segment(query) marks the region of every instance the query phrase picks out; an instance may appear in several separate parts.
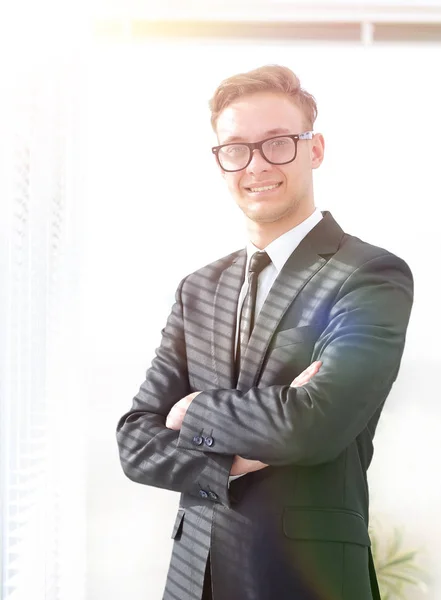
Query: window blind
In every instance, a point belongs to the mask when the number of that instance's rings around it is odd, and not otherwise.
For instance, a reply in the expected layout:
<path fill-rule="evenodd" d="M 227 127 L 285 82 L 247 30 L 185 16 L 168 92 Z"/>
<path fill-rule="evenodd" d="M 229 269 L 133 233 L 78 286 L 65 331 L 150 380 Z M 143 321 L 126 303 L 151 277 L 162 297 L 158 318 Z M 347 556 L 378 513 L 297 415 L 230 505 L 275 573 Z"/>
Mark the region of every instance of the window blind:
<path fill-rule="evenodd" d="M 84 565 L 85 545 L 83 504 L 85 493 L 85 478 L 81 468 L 81 429 L 76 436 L 66 431 L 65 416 L 72 398 L 60 392 L 63 385 L 63 365 L 69 364 L 70 331 L 68 298 L 72 292 L 69 274 L 69 193 L 66 183 L 71 161 L 67 150 L 70 131 L 68 95 L 61 74 L 44 70 L 43 74 L 28 71 L 8 80 L 0 107 L 1 158 L 0 180 L 2 236 L 1 278 L 3 290 L 1 304 L 2 339 L 1 343 L 0 426 L 1 600 L 68 600 L 82 597 Z M 75 456 L 70 452 L 69 439 L 75 439 L 79 450 Z M 66 492 L 66 471 L 70 474 L 71 489 Z"/>

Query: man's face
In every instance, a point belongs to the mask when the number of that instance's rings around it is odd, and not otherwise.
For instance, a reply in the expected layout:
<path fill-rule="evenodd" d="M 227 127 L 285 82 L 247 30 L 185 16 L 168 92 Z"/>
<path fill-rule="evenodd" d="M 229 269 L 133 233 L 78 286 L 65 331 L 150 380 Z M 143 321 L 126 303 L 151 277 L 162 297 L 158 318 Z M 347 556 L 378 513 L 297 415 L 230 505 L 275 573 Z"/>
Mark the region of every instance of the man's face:
<path fill-rule="evenodd" d="M 271 223 L 282 220 L 292 221 L 297 215 L 306 218 L 311 212 L 314 205 L 312 181 L 312 169 L 319 167 L 323 158 L 323 139 L 321 135 L 316 135 L 313 140 L 298 140 L 297 155 L 293 162 L 282 165 L 272 165 L 265 160 L 259 150 L 254 151 L 250 164 L 243 170 L 236 172 L 222 172 L 230 191 L 238 205 L 249 219 L 257 223 Z M 231 104 L 220 113 L 217 122 L 217 134 L 220 145 L 230 142 L 255 142 L 278 135 L 303 133 L 306 129 L 302 112 L 292 101 L 285 96 L 269 92 L 253 94 L 242 98 Z"/>

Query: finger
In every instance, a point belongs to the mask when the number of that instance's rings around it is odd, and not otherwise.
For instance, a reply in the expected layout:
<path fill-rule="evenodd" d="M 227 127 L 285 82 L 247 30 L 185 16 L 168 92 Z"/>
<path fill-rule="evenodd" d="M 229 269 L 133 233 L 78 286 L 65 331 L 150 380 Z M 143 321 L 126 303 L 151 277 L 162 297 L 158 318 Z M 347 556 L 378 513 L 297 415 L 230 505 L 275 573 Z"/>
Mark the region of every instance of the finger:
<path fill-rule="evenodd" d="M 304 371 L 294 379 L 292 383 L 298 385 L 302 384 L 308 381 L 309 381 L 310 376 L 307 370 Z"/>
<path fill-rule="evenodd" d="M 290 385 L 292 387 L 299 387 L 309 382 L 312 377 L 319 371 L 322 365 L 322 361 L 315 361 L 306 369 L 302 373 L 296 377 Z"/>
<path fill-rule="evenodd" d="M 297 384 L 304 380 L 305 378 L 305 371 L 304 371 L 298 375 L 292 382 L 292 384 Z"/>
<path fill-rule="evenodd" d="M 298 381 L 291 387 L 301 387 L 309 382 L 309 379 L 303 379 Z"/>
<path fill-rule="evenodd" d="M 302 386 L 308 382 L 308 380 L 303 380 L 297 379 L 299 380 L 296 380 L 290 384 L 290 387 L 300 387 Z"/>
<path fill-rule="evenodd" d="M 177 413 L 176 412 L 172 410 L 167 416 L 166 421 L 166 427 L 173 430 L 179 430 L 180 428 L 179 416 L 175 414 Z"/>
<path fill-rule="evenodd" d="M 299 381 L 302 381 L 307 379 L 311 376 L 314 371 L 314 369 L 313 365 L 310 365 L 310 366 L 299 374 L 296 379 Z"/>
<path fill-rule="evenodd" d="M 311 377 L 317 373 L 319 371 L 322 364 L 321 361 L 315 361 L 303 372 L 306 376 Z"/>
<path fill-rule="evenodd" d="M 305 374 L 306 373 L 310 376 L 313 374 L 317 373 L 320 368 L 321 364 L 320 361 L 315 361 L 305 370 Z"/>
<path fill-rule="evenodd" d="M 303 375 L 302 373 L 301 375 L 297 376 L 290 385 L 292 386 L 290 387 L 298 387 L 304 384 L 307 380 Z"/>

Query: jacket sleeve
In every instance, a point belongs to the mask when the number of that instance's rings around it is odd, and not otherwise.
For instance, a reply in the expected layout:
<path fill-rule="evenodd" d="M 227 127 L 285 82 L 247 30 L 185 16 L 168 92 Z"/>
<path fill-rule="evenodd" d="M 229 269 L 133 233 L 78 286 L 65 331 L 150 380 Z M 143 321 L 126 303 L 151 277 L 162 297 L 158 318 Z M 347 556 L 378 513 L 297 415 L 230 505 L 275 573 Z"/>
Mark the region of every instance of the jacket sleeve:
<path fill-rule="evenodd" d="M 176 300 L 166 325 L 162 332 L 162 340 L 150 367 L 147 371 L 146 378 L 134 400 L 131 410 L 122 416 L 117 425 L 117 438 L 122 468 L 129 479 L 139 483 L 200 496 L 229 505 L 228 484 L 233 457 L 197 451 L 194 445 L 189 448 L 178 448 L 178 432 L 165 427 L 166 416 L 175 403 L 191 392 L 189 387 L 182 312 L 181 292 L 184 279 L 176 292 Z"/>
<path fill-rule="evenodd" d="M 362 432 L 388 395 L 399 370 L 413 298 L 413 282 L 411 273 L 405 262 L 390 253 L 370 260 L 352 272 L 342 285 L 331 308 L 326 328 L 315 344 L 311 361 L 322 360 L 322 367 L 309 383 L 299 388 L 277 385 L 265 388 L 252 388 L 245 393 L 235 390 L 216 390 L 206 391 L 197 396 L 191 404 L 184 419 L 179 438 L 178 448 L 189 448 L 191 436 L 201 428 L 210 429 L 214 441 L 210 450 L 218 453 L 235 454 L 271 465 L 297 464 L 302 465 L 315 465 L 333 460 Z"/>

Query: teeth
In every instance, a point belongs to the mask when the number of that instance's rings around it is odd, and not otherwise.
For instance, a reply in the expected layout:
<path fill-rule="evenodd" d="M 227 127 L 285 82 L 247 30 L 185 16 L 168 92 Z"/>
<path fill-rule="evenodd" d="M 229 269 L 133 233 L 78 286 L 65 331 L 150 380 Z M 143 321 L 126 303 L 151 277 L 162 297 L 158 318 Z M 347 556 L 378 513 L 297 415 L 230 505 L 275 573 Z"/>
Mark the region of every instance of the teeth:
<path fill-rule="evenodd" d="M 273 185 L 261 187 L 256 187 L 248 188 L 252 191 L 250 192 L 257 192 L 268 191 L 276 188 L 280 185 L 279 184 L 275 184 Z"/>

